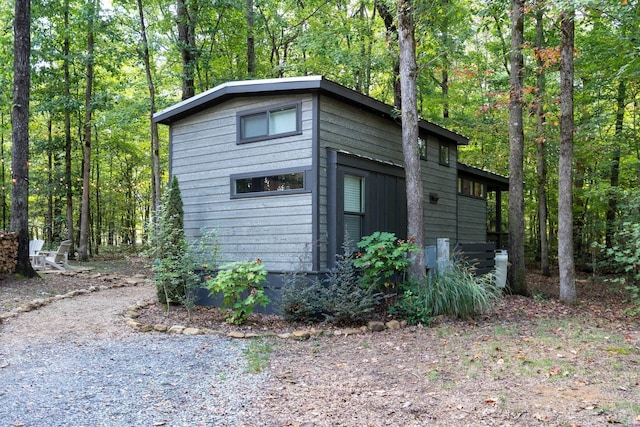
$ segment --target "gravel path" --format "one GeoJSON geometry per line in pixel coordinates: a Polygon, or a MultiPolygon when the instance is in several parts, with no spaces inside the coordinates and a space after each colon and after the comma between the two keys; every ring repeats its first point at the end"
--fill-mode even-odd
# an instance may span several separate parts
{"type": "Polygon", "coordinates": [[[135,333],[128,331],[120,314],[129,305],[153,291],[142,287],[113,289],[55,302],[38,310],[7,320],[0,330],[0,426],[239,426],[252,403],[246,396],[259,397],[261,387],[268,381],[268,373],[247,373],[244,353],[245,343],[216,336],[182,336],[135,333]]]}

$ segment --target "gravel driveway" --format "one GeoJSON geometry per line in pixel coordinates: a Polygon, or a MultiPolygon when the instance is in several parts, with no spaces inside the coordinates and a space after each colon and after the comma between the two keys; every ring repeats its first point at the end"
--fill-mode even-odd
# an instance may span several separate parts
{"type": "Polygon", "coordinates": [[[138,287],[104,290],[91,295],[58,301],[42,308],[5,321],[0,330],[0,426],[234,426],[243,424],[242,420],[251,406],[251,399],[259,396],[261,388],[267,381],[268,373],[255,374],[246,372],[243,342],[216,336],[182,336],[133,333],[124,326],[121,314],[128,306],[154,292],[147,285],[138,287]]]}

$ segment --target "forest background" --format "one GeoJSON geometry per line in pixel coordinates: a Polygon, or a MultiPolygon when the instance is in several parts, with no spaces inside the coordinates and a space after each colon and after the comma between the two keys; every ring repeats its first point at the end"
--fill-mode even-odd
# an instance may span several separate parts
{"type": "MultiPolygon", "coordinates": [[[[310,0],[213,0],[61,1],[40,1],[31,3],[31,87],[29,197],[30,234],[52,243],[70,238],[80,242],[83,169],[89,152],[88,232],[86,247],[92,255],[112,246],[137,245],[143,238],[143,227],[157,207],[167,178],[167,128],[156,128],[149,120],[155,111],[229,80],[318,74],[392,105],[397,99],[399,65],[395,3],[385,0],[336,1],[310,0]]],[[[626,0],[571,1],[575,9],[574,252],[579,265],[594,267],[604,259],[604,248],[615,246],[626,221],[637,221],[640,205],[637,188],[640,181],[640,142],[638,138],[640,75],[640,2],[626,0]]],[[[470,137],[470,144],[459,152],[461,162],[509,176],[510,1],[435,0],[415,2],[418,106],[421,117],[470,137]]],[[[560,15],[567,2],[556,0],[527,3],[525,10],[524,55],[524,176],[526,253],[531,262],[541,259],[541,241],[553,258],[557,244],[560,54],[560,15]]],[[[13,4],[4,0],[0,7],[0,89],[0,229],[9,229],[12,176],[10,168],[11,143],[13,4]]]]}

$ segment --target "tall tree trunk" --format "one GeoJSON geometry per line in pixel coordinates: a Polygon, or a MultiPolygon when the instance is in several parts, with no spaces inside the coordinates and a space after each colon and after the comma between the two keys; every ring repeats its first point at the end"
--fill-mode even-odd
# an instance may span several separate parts
{"type": "Polygon", "coordinates": [[[544,5],[544,1],[539,1],[537,7],[536,15],[537,83],[536,111],[537,123],[537,163],[536,167],[537,173],[538,215],[539,226],[540,262],[541,275],[550,276],[549,259],[549,252],[547,222],[548,213],[547,206],[547,169],[546,164],[545,107],[546,84],[545,77],[545,65],[541,53],[544,48],[544,34],[543,27],[544,5]]]}
{"type": "MultiPolygon", "coordinates": [[[[387,45],[391,46],[396,44],[398,40],[398,29],[395,23],[394,17],[389,8],[383,0],[376,0],[375,5],[379,15],[383,20],[386,29],[387,45]]],[[[398,60],[393,63],[393,82],[394,106],[397,110],[401,110],[401,99],[400,68],[400,61],[398,60]]]]}
{"type": "Polygon", "coordinates": [[[181,54],[183,71],[182,80],[182,100],[190,98],[195,95],[195,75],[196,57],[195,34],[195,17],[192,16],[193,8],[187,6],[186,0],[177,0],[177,17],[178,39],[181,54]]]}
{"type": "Polygon", "coordinates": [[[560,301],[573,305],[577,299],[575,285],[575,271],[573,255],[573,177],[572,173],[573,155],[573,136],[574,126],[573,103],[574,65],[573,57],[574,45],[574,20],[575,12],[571,9],[561,12],[561,54],[560,77],[560,108],[561,112],[560,123],[559,181],[558,194],[558,252],[560,287],[560,301]]]}
{"type": "Polygon", "coordinates": [[[255,40],[254,36],[255,28],[254,30],[255,16],[254,4],[253,0],[246,0],[246,11],[247,33],[247,71],[250,78],[255,78],[256,74],[255,40]]]}
{"type": "Polygon", "coordinates": [[[83,162],[83,181],[79,245],[78,252],[80,261],[84,261],[88,260],[89,227],[90,223],[90,186],[91,152],[93,98],[92,94],[94,75],[94,21],[96,13],[96,8],[94,0],[90,0],[89,5],[90,9],[87,24],[87,58],[85,98],[84,139],[83,162]]]}
{"type": "MultiPolygon", "coordinates": [[[[99,135],[97,126],[94,126],[94,149],[95,155],[93,156],[94,166],[93,170],[95,174],[93,181],[95,184],[95,212],[93,216],[95,221],[94,228],[94,236],[95,248],[94,252],[97,256],[99,249],[102,243],[102,221],[101,194],[100,190],[101,186],[100,159],[100,142],[98,136],[99,135]]],[[[127,187],[131,189],[131,186],[127,187]]]]}
{"type": "Polygon", "coordinates": [[[426,271],[424,252],[424,214],[423,191],[418,139],[419,133],[416,96],[417,92],[416,86],[417,72],[415,48],[414,20],[413,16],[414,10],[411,0],[398,0],[398,20],[400,79],[401,86],[402,140],[406,184],[408,225],[407,235],[420,250],[411,255],[413,261],[409,270],[411,277],[418,279],[424,276],[426,271]]]}
{"type": "Polygon", "coordinates": [[[509,163],[510,167],[509,192],[509,256],[511,264],[508,276],[511,291],[516,294],[527,295],[526,275],[524,245],[524,196],[523,173],[524,140],[522,108],[522,91],[524,71],[523,46],[524,20],[524,0],[512,0],[511,50],[510,59],[510,88],[509,111],[509,132],[510,148],[509,163]]]}
{"type": "Polygon", "coordinates": [[[12,197],[10,230],[18,233],[18,247],[16,273],[28,277],[33,277],[37,275],[30,262],[29,251],[29,215],[28,208],[29,190],[28,186],[29,182],[29,108],[30,86],[30,51],[31,47],[30,30],[30,0],[15,0],[14,39],[14,47],[13,51],[14,61],[12,124],[12,197]]]}
{"type": "Polygon", "coordinates": [[[1,186],[0,190],[1,216],[1,228],[5,230],[7,229],[7,193],[5,184],[6,170],[5,162],[4,139],[4,113],[0,111],[0,180],[1,186]]]}
{"type": "Polygon", "coordinates": [[[49,114],[47,121],[47,146],[48,144],[47,155],[47,212],[45,220],[44,238],[49,242],[53,241],[54,219],[54,189],[55,183],[53,178],[54,164],[53,133],[51,114],[49,114]]]}
{"type": "Polygon", "coordinates": [[[63,46],[64,59],[63,60],[64,84],[64,94],[65,98],[64,117],[65,153],[65,170],[64,175],[65,187],[66,209],[67,240],[71,241],[69,254],[73,259],[75,252],[75,237],[73,211],[73,193],[72,170],[72,148],[70,99],[71,97],[70,88],[71,84],[70,79],[69,58],[70,54],[69,25],[69,0],[64,0],[64,24],[65,32],[63,46]]]}
{"type": "Polygon", "coordinates": [[[154,223],[155,221],[155,214],[159,209],[161,202],[161,180],[159,150],[159,136],[157,123],[153,121],[153,116],[156,111],[155,88],[152,71],[150,54],[143,8],[142,0],[137,0],[142,41],[142,50],[139,52],[145,67],[145,72],[150,98],[150,111],[149,115],[151,138],[151,166],[152,180],[151,184],[152,192],[151,196],[152,206],[152,210],[154,213],[154,223]]]}
{"type": "Polygon", "coordinates": [[[611,192],[609,196],[607,213],[606,214],[606,248],[612,248],[614,236],[616,229],[615,222],[618,202],[617,191],[619,183],[620,160],[621,154],[620,146],[623,139],[623,128],[625,107],[626,89],[626,83],[624,79],[621,79],[618,86],[617,99],[617,105],[615,125],[615,138],[614,149],[611,161],[610,182],[611,192]]]}

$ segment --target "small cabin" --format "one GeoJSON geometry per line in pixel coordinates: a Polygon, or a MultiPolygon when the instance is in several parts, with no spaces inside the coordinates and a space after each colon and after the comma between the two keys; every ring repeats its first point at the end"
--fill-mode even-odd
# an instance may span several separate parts
{"type": "MultiPolygon", "coordinates": [[[[277,291],[283,273],[294,271],[322,274],[332,267],[345,242],[358,242],[361,237],[377,231],[392,231],[400,238],[406,237],[407,222],[405,181],[400,122],[393,107],[319,76],[227,82],[154,114],[154,121],[169,126],[170,143],[169,154],[170,174],[178,177],[183,201],[185,232],[188,238],[197,238],[204,229],[216,229],[222,263],[260,258],[268,271],[271,291],[277,291]]],[[[508,190],[507,178],[459,164],[458,147],[468,143],[468,138],[422,119],[419,126],[425,210],[424,222],[427,244],[434,245],[437,238],[448,238],[453,246],[462,242],[488,242],[487,193],[508,190]]]]}

